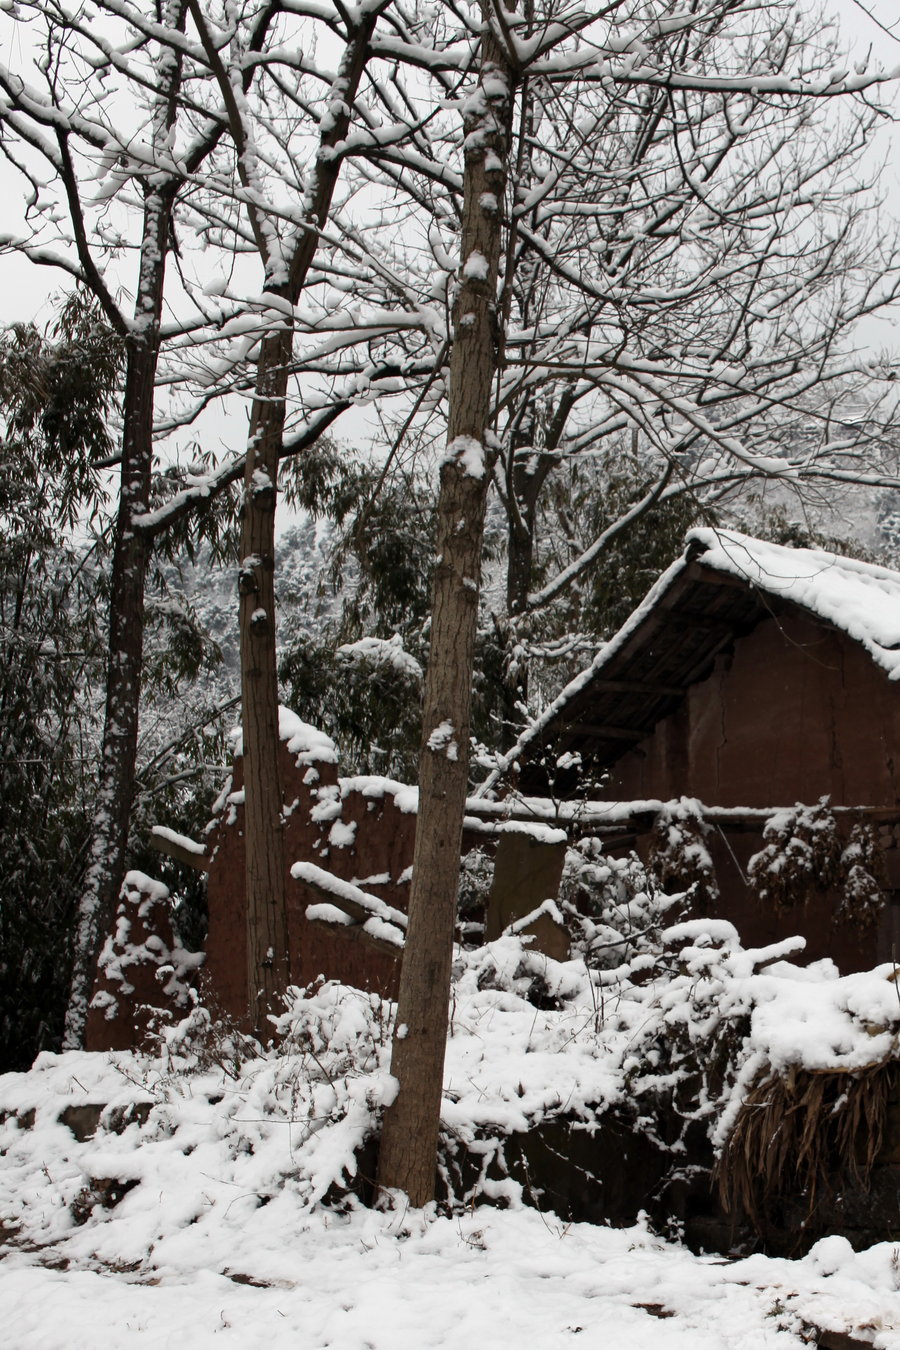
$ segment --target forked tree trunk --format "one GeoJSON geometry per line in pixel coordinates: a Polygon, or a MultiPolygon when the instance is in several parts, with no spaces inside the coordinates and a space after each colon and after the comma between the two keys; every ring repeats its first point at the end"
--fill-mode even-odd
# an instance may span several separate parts
{"type": "MultiPolygon", "coordinates": [[[[249,1012],[252,1028],[264,1035],[266,1015],[290,981],[285,888],[286,883],[279,756],[274,567],[277,474],[285,423],[286,401],[293,349],[291,320],[287,320],[263,340],[259,358],[245,472],[239,578],[240,642],[245,810],[244,820],[249,1012]]],[[[319,232],[326,222],[340,171],[341,157],[325,153],[346,138],[371,39],[382,6],[366,12],[351,35],[326,105],[328,111],[308,195],[310,228],[300,233],[292,256],[287,280],[278,283],[267,277],[267,290],[294,306],[300,298],[317,249],[319,232]]]]}
{"type": "Polygon", "coordinates": [[[527,464],[514,463],[508,482],[507,530],[506,623],[499,627],[506,648],[500,708],[499,748],[503,753],[515,744],[522,725],[521,707],[528,701],[528,664],[520,659],[512,660],[513,649],[520,644],[515,621],[525,615],[532,585],[536,549],[537,505],[541,490],[552,465],[552,457],[537,454],[530,446],[527,464]]]}
{"type": "MultiPolygon", "coordinates": [[[[538,505],[545,484],[557,461],[556,453],[575,400],[575,389],[570,385],[562,394],[544,435],[543,446],[535,447],[532,440],[522,438],[521,448],[529,450],[525,461],[514,460],[507,476],[507,555],[506,600],[509,623],[506,635],[508,648],[517,640],[516,620],[526,615],[533,580],[537,545],[538,505]]],[[[515,675],[508,666],[504,676],[500,746],[503,751],[511,748],[520,733],[522,720],[520,708],[528,699],[528,662],[516,662],[515,675]]],[[[520,423],[534,436],[535,417],[519,418],[520,423]]],[[[524,399],[533,399],[533,394],[526,390],[524,399]]],[[[515,444],[508,453],[514,453],[515,444]]]]}
{"type": "MultiPolygon", "coordinates": [[[[99,949],[112,920],[124,877],[135,782],[143,660],[145,579],[152,542],[136,524],[149,508],[153,459],[153,419],[166,263],[179,180],[167,175],[145,183],[140,259],[133,316],[125,338],[125,378],[120,486],[110,583],[109,630],[104,727],[95,812],[87,872],[78,911],[69,1002],[63,1040],[64,1048],[82,1047],[99,949]]],[[[158,96],[152,119],[153,148],[167,147],[177,118],[182,72],[182,55],[175,47],[162,49],[157,62],[158,96]]],[[[168,0],[159,11],[165,23],[183,30],[186,0],[168,0]]],[[[75,222],[81,220],[75,178],[67,184],[75,222]]],[[[91,283],[102,297],[105,286],[91,263],[86,270],[91,283]]]]}
{"type": "Polygon", "coordinates": [[[496,296],[513,95],[513,76],[506,53],[488,26],[489,6],[485,0],[479,84],[465,120],[466,143],[461,266],[450,367],[448,454],[441,469],[438,505],[438,559],[433,583],[431,639],[424,694],[423,733],[419,764],[419,805],[409,912],[391,1069],[400,1088],[384,1119],[378,1177],[381,1188],[404,1190],[417,1207],[433,1199],[463,820],[467,791],[472,680],[481,570],[482,538],[492,458],[489,447],[493,380],[497,363],[496,296]]]}

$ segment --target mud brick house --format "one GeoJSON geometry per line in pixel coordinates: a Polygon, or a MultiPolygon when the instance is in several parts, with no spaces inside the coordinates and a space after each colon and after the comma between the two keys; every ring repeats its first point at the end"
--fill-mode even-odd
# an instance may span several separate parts
{"type": "MultiPolygon", "coordinates": [[[[668,889],[692,885],[695,907],[731,920],[749,947],[802,933],[809,961],[830,956],[845,973],[891,959],[900,941],[900,573],[822,552],[771,545],[730,531],[695,530],[679,560],[662,576],[627,623],[547,710],[468,805],[463,850],[479,846],[495,861],[484,930],[489,940],[523,917],[544,952],[564,958],[567,942],[546,902],[557,894],[568,836],[598,835],[612,853],[634,850],[653,864],[668,889]]],[[[283,709],[281,740],[292,979],[302,985],[321,975],[393,995],[398,979],[416,820],[416,789],[380,777],[340,777],[337,750],[329,738],[283,709]]],[[[219,1008],[240,1017],[247,1004],[240,743],[213,830],[201,846],[164,828],[154,832],[162,850],[209,871],[209,932],[203,981],[219,1008]]],[[[132,1035],[127,1005],[148,998],[187,963],[168,929],[157,938],[144,932],[153,883],[127,892],[98,982],[88,1033],[92,1048],[123,1047],[132,1035]]]]}
{"type": "MultiPolygon", "coordinates": [[[[685,554],[663,574],[631,618],[524,736],[506,762],[517,767],[520,794],[577,800],[585,782],[601,776],[603,802],[593,802],[581,818],[618,849],[633,847],[646,857],[666,852],[667,835],[706,851],[707,908],[735,923],[748,946],[800,932],[807,938],[807,958],[833,957],[844,973],[890,959],[900,939],[900,573],[820,551],[776,546],[727,530],[698,529],[688,535],[685,554]],[[782,883],[794,862],[794,887],[782,883]]],[[[668,875],[677,879],[677,864],[670,857],[668,875]]]]}

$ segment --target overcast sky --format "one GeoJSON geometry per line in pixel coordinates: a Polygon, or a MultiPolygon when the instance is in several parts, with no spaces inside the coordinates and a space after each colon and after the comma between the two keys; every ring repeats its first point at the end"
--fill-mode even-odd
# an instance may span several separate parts
{"type": "MultiPolygon", "coordinates": [[[[875,63],[883,66],[900,65],[900,20],[897,0],[823,0],[821,7],[837,19],[848,51],[854,62],[864,60],[872,53],[875,63]]],[[[51,317],[52,310],[47,298],[65,287],[65,278],[51,269],[35,267],[14,258],[0,258],[0,286],[3,322],[34,319],[40,323],[51,317]]],[[[874,162],[886,162],[879,174],[879,185],[895,218],[900,220],[900,126],[886,122],[872,151],[874,162]]],[[[18,232],[22,227],[20,183],[10,169],[0,164],[0,231],[18,232]]],[[[877,344],[891,341],[888,325],[875,326],[867,338],[877,344]]],[[[900,120],[900,91],[892,98],[883,88],[879,93],[880,99],[892,102],[900,120]]],[[[3,55],[8,64],[14,64],[22,55],[10,43],[3,55]]],[[[812,12],[819,9],[821,0],[799,0],[799,5],[812,12]]]]}

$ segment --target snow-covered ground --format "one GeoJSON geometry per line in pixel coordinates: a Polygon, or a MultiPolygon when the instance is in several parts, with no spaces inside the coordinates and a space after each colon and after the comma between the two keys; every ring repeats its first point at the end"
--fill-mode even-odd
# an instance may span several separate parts
{"type": "Polygon", "coordinates": [[[367,1209],[347,1190],[363,1144],[396,1086],[389,1072],[391,1006],[338,984],[295,995],[280,1024],[281,1046],[267,1055],[212,1026],[202,1009],[164,1032],[153,1053],[41,1055],[30,1072],[0,1077],[0,1345],[5,1350],[95,1350],[233,1345],[241,1350],[420,1350],[436,1348],[591,1346],[599,1350],[737,1350],[817,1344],[823,1328],[887,1350],[900,1349],[900,1248],[884,1242],[857,1254],[842,1236],[823,1237],[802,1260],[696,1255],[640,1225],[622,1229],[566,1223],[550,1211],[524,1207],[521,1187],[497,1165],[505,1136],[555,1118],[576,1119],[589,1129],[603,1113],[688,1071],[725,1034],[735,1046],[729,1080],[704,1110],[713,1135],[761,1073],[798,1067],[852,1070],[897,1054],[900,1003],[889,967],[840,979],[828,962],[802,970],[776,950],[744,952],[729,925],[710,920],[675,924],[660,935],[658,948],[615,970],[588,971],[583,961],[551,962],[512,936],[458,957],[442,1117],[447,1143],[495,1162],[452,1213],[367,1209]],[[529,997],[539,975],[542,1007],[529,997]]]}
{"type": "Polygon", "coordinates": [[[378,1213],[356,1208],[345,1214],[292,1212],[287,1205],[267,1225],[230,1225],[216,1233],[184,1241],[153,1271],[130,1273],[79,1261],[64,1269],[47,1268],[38,1254],[15,1253],[0,1264],[3,1343],[7,1350],[108,1350],[134,1346],[144,1350],[198,1350],[231,1345],[242,1350],[426,1350],[474,1350],[478,1347],[533,1347],[538,1350],[760,1350],[802,1346],[811,1326],[852,1331],[883,1350],[900,1345],[900,1300],[895,1249],[885,1244],[855,1256],[841,1238],[826,1238],[801,1262],[754,1257],[731,1263],[692,1255],[638,1227],[624,1230],[562,1224],[553,1216],[527,1210],[480,1209],[454,1218],[378,1213]]]}

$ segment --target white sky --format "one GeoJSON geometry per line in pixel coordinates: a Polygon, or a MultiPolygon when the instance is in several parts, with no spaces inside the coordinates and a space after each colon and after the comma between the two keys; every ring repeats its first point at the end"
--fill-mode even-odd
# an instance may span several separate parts
{"type": "MultiPolygon", "coordinates": [[[[900,63],[900,11],[895,0],[863,0],[873,19],[853,0],[829,0],[829,6],[835,13],[851,54],[858,60],[866,59],[871,46],[875,60],[886,66],[900,63]],[[897,37],[890,36],[891,24],[897,37]]],[[[885,163],[879,174],[878,187],[884,198],[885,210],[896,225],[900,218],[900,90],[891,98],[883,101],[893,107],[897,123],[885,122],[872,149],[873,161],[885,163]]],[[[879,349],[900,347],[900,307],[896,306],[882,317],[868,320],[860,325],[858,331],[862,340],[879,349]]]]}
{"type": "MultiPolygon", "coordinates": [[[[820,9],[837,19],[849,56],[855,64],[871,56],[882,66],[900,65],[900,17],[897,0],[822,0],[799,0],[801,8],[820,9]]],[[[3,297],[2,322],[35,320],[42,323],[52,316],[50,297],[67,287],[67,277],[53,269],[32,266],[17,257],[1,257],[0,262],[0,293],[3,297]]],[[[879,98],[894,105],[898,122],[886,121],[871,148],[872,162],[881,165],[877,183],[884,196],[888,212],[896,222],[900,220],[900,86],[893,98],[882,89],[879,98]]],[[[20,179],[0,160],[0,232],[17,232],[22,228],[20,179]]],[[[861,331],[862,340],[875,347],[900,345],[900,306],[896,319],[871,320],[861,331]]],[[[12,65],[20,64],[28,55],[21,50],[20,25],[7,22],[0,27],[0,52],[3,60],[12,65]]]]}
{"type": "MultiPolygon", "coordinates": [[[[900,17],[896,0],[820,0],[800,0],[800,7],[821,9],[837,18],[849,55],[856,61],[864,60],[871,51],[876,62],[883,65],[900,64],[900,17]]],[[[3,297],[2,318],[7,322],[40,318],[49,313],[46,303],[49,296],[66,284],[65,278],[50,269],[30,266],[15,258],[0,258],[0,291],[3,297]]],[[[889,156],[893,163],[880,181],[887,195],[896,202],[896,217],[900,219],[900,128],[885,123],[879,146],[872,148],[880,157],[889,156]]],[[[22,220],[20,208],[21,191],[20,182],[11,170],[0,162],[0,232],[16,231],[22,220]]],[[[28,58],[22,49],[20,24],[4,22],[0,37],[0,49],[4,61],[14,67],[28,58]]],[[[900,120],[900,94],[893,101],[900,120]]]]}

